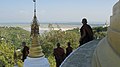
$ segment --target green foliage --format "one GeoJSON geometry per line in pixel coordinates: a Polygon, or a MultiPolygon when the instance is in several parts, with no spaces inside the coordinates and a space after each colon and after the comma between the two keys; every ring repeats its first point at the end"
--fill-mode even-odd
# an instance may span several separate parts
{"type": "Polygon", "coordinates": [[[96,32],[100,32],[107,31],[107,28],[109,27],[93,27],[92,29],[96,32]]]}
{"type": "MultiPolygon", "coordinates": [[[[14,59],[15,59],[14,55],[14,49],[18,50],[16,49],[21,48],[21,42],[24,41],[28,43],[26,44],[30,44],[29,35],[31,33],[21,28],[17,27],[0,27],[0,55],[1,53],[0,58],[1,64],[0,65],[2,65],[2,64],[7,66],[4,67],[13,67],[14,64],[17,63],[14,59]]],[[[16,58],[17,60],[21,60],[21,57],[20,56],[16,58]]]]}
{"type": "Polygon", "coordinates": [[[93,30],[95,39],[100,39],[104,38],[107,34],[107,32],[106,32],[108,27],[93,27],[93,30]]]}
{"type": "MultiPolygon", "coordinates": [[[[56,43],[60,42],[58,43],[60,43],[62,47],[66,48],[67,42],[71,42],[72,46],[74,46],[74,48],[78,48],[77,47],[79,43],[78,44],[80,35],[73,31],[65,31],[57,30],[53,30],[49,32],[45,32],[45,33],[40,36],[42,37],[40,37],[43,50],[47,57],[47,55],[48,53],[52,53],[54,48],[56,47],[56,43]],[[46,49],[47,46],[48,49],[46,49]],[[47,53],[47,54],[46,54],[46,53],[47,53]]],[[[49,56],[50,55],[48,55],[48,56],[49,56]]]]}
{"type": "Polygon", "coordinates": [[[12,42],[16,47],[16,48],[20,47],[22,41],[24,41],[28,43],[26,44],[30,44],[30,39],[29,41],[30,38],[29,37],[30,33],[27,31],[21,28],[17,27],[0,27],[0,37],[3,37],[6,41],[7,42],[12,42]]]}
{"type": "Polygon", "coordinates": [[[50,55],[48,58],[49,64],[50,62],[50,67],[56,67],[56,65],[55,60],[53,55],[50,55]]]}
{"type": "Polygon", "coordinates": [[[67,31],[71,31],[76,33],[79,34],[80,34],[79,29],[80,28],[75,28],[71,30],[67,30],[67,31]]]}
{"type": "Polygon", "coordinates": [[[75,49],[78,47],[79,43],[80,34],[79,33],[79,29],[77,28],[75,29],[66,31],[56,30],[52,30],[48,32],[46,32],[40,36],[40,42],[42,46],[43,50],[43,51],[45,55],[48,59],[50,63],[50,65],[51,67],[55,67],[55,60],[53,54],[53,50],[56,46],[56,43],[60,42],[59,43],[61,44],[61,48],[62,46],[65,50],[67,46],[67,42],[71,42],[71,46],[75,49]]]}
{"type": "Polygon", "coordinates": [[[14,47],[9,43],[5,43],[5,41],[2,41],[0,44],[0,61],[2,61],[2,64],[0,64],[1,65],[5,65],[5,67],[13,67],[14,63],[14,47]]]}

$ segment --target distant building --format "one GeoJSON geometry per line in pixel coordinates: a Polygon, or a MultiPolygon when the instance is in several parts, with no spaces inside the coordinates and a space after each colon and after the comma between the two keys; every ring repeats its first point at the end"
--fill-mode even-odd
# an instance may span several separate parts
{"type": "Polygon", "coordinates": [[[109,25],[107,21],[106,21],[103,27],[104,28],[105,27],[109,27],[109,25]]]}

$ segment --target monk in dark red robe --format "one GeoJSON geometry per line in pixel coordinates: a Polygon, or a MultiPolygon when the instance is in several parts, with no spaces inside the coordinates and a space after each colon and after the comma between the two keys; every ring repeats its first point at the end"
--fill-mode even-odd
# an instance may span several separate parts
{"type": "Polygon", "coordinates": [[[22,54],[22,59],[23,63],[24,61],[27,57],[29,53],[29,47],[26,46],[26,42],[22,42],[23,47],[22,54]]]}
{"type": "Polygon", "coordinates": [[[93,40],[93,32],[91,27],[89,27],[91,26],[87,24],[87,19],[84,18],[82,21],[83,26],[82,26],[80,30],[81,34],[80,42],[80,46],[92,40],[93,40]]]}
{"type": "Polygon", "coordinates": [[[66,49],[66,57],[73,51],[73,47],[72,49],[70,42],[67,43],[68,47],[66,49]]]}
{"type": "Polygon", "coordinates": [[[57,43],[57,48],[54,49],[54,53],[53,53],[55,57],[56,63],[56,67],[59,67],[64,59],[65,58],[65,54],[64,49],[60,47],[60,43],[57,43]]]}

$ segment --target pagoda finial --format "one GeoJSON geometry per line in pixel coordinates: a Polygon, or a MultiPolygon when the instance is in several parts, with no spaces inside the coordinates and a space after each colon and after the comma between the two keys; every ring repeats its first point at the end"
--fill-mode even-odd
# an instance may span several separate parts
{"type": "Polygon", "coordinates": [[[33,0],[34,4],[34,17],[36,17],[36,0],[33,0]]]}

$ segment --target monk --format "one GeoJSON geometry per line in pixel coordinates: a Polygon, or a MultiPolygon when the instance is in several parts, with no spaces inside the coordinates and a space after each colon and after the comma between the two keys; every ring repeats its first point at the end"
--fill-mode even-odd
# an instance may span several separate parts
{"type": "Polygon", "coordinates": [[[73,51],[73,47],[72,49],[71,44],[69,41],[67,44],[68,47],[66,49],[66,57],[73,51]]]}
{"type": "Polygon", "coordinates": [[[87,24],[87,19],[85,17],[83,20],[82,18],[82,23],[83,25],[80,30],[81,34],[81,37],[79,43],[80,41],[80,45],[78,46],[80,46],[92,40],[93,40],[93,32],[91,27],[89,27],[91,26],[87,24]]]}
{"type": "Polygon", "coordinates": [[[94,53],[92,63],[92,67],[120,67],[120,7],[119,9],[120,6],[120,0],[119,1],[119,2],[117,2],[113,8],[113,14],[110,19],[110,27],[108,28],[107,35],[105,38],[100,41],[94,53]]]}
{"type": "Polygon", "coordinates": [[[54,53],[53,53],[55,57],[56,63],[56,67],[59,67],[64,59],[65,58],[65,54],[64,49],[60,47],[60,43],[57,43],[57,48],[54,49],[54,53]]]}
{"type": "Polygon", "coordinates": [[[23,47],[22,54],[22,59],[23,63],[24,61],[27,57],[29,53],[29,47],[26,46],[26,42],[22,42],[23,47]]]}

